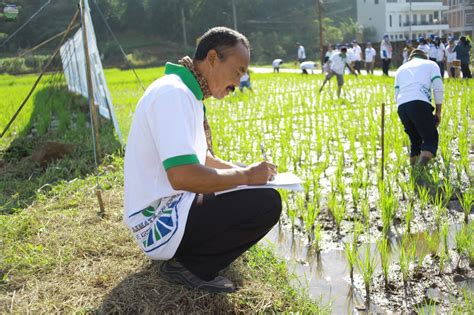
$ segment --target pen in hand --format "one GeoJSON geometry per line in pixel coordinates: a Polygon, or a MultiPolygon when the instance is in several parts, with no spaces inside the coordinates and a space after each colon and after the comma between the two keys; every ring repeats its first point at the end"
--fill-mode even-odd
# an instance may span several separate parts
{"type": "Polygon", "coordinates": [[[260,147],[263,159],[265,160],[263,161],[267,161],[267,158],[265,150],[263,143],[263,141],[260,145],[260,147]]]}

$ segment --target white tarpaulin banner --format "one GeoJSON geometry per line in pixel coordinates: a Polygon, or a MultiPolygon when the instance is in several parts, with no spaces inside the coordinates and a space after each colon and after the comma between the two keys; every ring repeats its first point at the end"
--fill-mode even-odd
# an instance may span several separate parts
{"type": "MultiPolygon", "coordinates": [[[[92,80],[95,104],[99,106],[99,111],[102,116],[108,119],[112,119],[113,124],[116,131],[122,144],[123,142],[118,123],[116,119],[110,93],[108,89],[96,41],[94,29],[92,23],[88,1],[85,0],[85,24],[87,32],[88,47],[89,51],[92,80]]],[[[75,35],[63,44],[60,49],[60,53],[65,77],[68,85],[68,89],[73,92],[88,98],[86,74],[86,66],[83,42],[83,32],[81,27],[75,34],[75,35]]]]}

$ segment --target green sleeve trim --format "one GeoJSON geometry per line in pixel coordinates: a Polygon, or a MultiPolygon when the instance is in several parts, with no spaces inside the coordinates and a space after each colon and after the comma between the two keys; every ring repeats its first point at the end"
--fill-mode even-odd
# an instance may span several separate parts
{"type": "Polygon", "coordinates": [[[178,166],[196,164],[200,164],[199,160],[195,154],[192,154],[188,155],[182,155],[169,158],[164,161],[163,160],[163,165],[166,171],[171,168],[174,167],[178,166]]]}
{"type": "Polygon", "coordinates": [[[436,76],[432,78],[431,81],[432,83],[435,79],[439,78],[440,79],[442,78],[440,76],[436,76]]]}

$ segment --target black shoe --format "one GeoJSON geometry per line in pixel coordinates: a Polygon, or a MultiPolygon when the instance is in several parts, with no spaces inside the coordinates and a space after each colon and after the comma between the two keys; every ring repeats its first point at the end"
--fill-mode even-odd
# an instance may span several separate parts
{"type": "Polygon", "coordinates": [[[191,289],[194,288],[214,293],[223,292],[227,293],[234,292],[236,289],[233,283],[228,279],[222,276],[218,276],[212,280],[208,281],[203,280],[196,276],[182,265],[175,260],[164,261],[160,267],[160,272],[163,277],[170,282],[182,284],[191,289]]]}

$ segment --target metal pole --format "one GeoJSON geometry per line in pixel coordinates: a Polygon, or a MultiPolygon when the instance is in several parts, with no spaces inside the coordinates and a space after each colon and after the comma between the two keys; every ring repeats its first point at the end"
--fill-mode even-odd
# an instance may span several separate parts
{"type": "Polygon", "coordinates": [[[234,30],[238,31],[237,24],[237,18],[236,11],[235,0],[232,0],[232,6],[233,14],[233,18],[234,30]]]}
{"type": "MultiPolygon", "coordinates": [[[[96,168],[100,159],[101,151],[99,133],[99,119],[97,107],[94,101],[94,97],[92,79],[90,58],[89,51],[87,33],[85,19],[85,0],[80,0],[81,10],[81,17],[83,37],[83,44],[85,57],[86,67],[86,79],[87,83],[88,93],[89,108],[91,113],[92,119],[94,151],[94,155],[96,168]]],[[[100,210],[99,214],[101,217],[104,215],[105,211],[101,195],[100,187],[97,180],[96,192],[95,192],[97,196],[100,210]]]]}
{"type": "Polygon", "coordinates": [[[323,29],[323,14],[322,10],[323,10],[322,4],[322,0],[317,0],[318,7],[319,25],[320,46],[320,55],[321,65],[323,65],[324,61],[324,48],[323,29]]]}
{"type": "Polygon", "coordinates": [[[186,23],[184,11],[184,10],[183,6],[181,9],[182,24],[183,34],[183,38],[185,50],[187,47],[187,40],[186,27],[186,23]]]}

